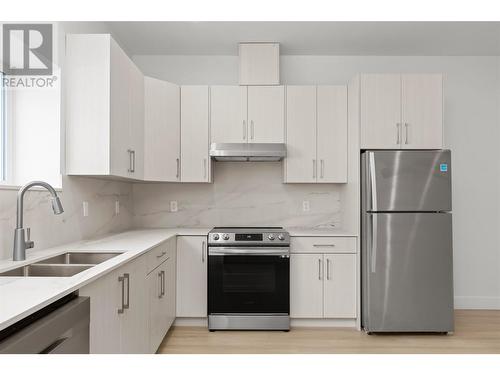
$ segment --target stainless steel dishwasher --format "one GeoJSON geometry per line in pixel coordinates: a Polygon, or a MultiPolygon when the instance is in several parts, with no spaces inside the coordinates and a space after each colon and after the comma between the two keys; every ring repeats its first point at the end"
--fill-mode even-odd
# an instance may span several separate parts
{"type": "Polygon", "coordinates": [[[47,354],[51,353],[58,354],[89,354],[89,346],[90,302],[89,297],[81,297],[74,294],[65,297],[40,310],[0,332],[0,354],[47,354]]]}

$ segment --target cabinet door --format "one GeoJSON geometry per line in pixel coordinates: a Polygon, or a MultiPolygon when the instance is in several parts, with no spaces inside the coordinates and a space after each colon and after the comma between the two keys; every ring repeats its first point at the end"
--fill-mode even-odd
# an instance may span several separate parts
{"type": "Polygon", "coordinates": [[[398,74],[367,74],[361,76],[361,149],[395,149],[400,148],[402,135],[401,114],[401,76],[398,74]]]}
{"type": "Polygon", "coordinates": [[[210,86],[211,119],[210,124],[211,142],[222,143],[239,143],[247,141],[247,87],[243,86],[210,86]]]}
{"type": "Polygon", "coordinates": [[[132,167],[129,173],[129,177],[136,179],[143,179],[144,175],[144,77],[142,73],[135,65],[132,61],[129,61],[130,97],[130,102],[129,106],[130,110],[130,148],[132,151],[132,167]]]}
{"type": "Polygon", "coordinates": [[[118,281],[119,272],[115,271],[85,286],[79,290],[79,295],[90,297],[90,354],[116,354],[120,353],[121,347],[120,343],[121,339],[121,318],[117,311],[121,306],[121,285],[118,281]]]}
{"type": "Polygon", "coordinates": [[[144,171],[144,179],[151,181],[171,181],[175,182],[180,180],[180,90],[179,86],[171,83],[148,77],[145,77],[145,125],[144,129],[145,133],[144,150],[145,154],[144,171]]]}
{"type": "Polygon", "coordinates": [[[347,120],[347,86],[317,86],[317,93],[317,172],[318,182],[329,183],[347,183],[347,120]]]}
{"type": "Polygon", "coordinates": [[[284,142],[284,86],[248,86],[248,99],[249,143],[280,143],[284,142]]]}
{"type": "MultiPolygon", "coordinates": [[[[130,151],[131,147],[130,140],[130,81],[129,77],[130,69],[130,62],[128,57],[115,42],[111,39],[110,59],[111,63],[110,70],[110,146],[110,174],[116,176],[125,177],[129,177],[129,170],[131,166],[131,158],[130,151]]],[[[87,109],[91,111],[92,107],[87,109]]]]}
{"type": "Polygon", "coordinates": [[[285,182],[292,183],[299,183],[316,182],[317,177],[316,146],[316,86],[287,86],[286,91],[286,98],[287,102],[286,116],[287,120],[286,127],[286,134],[287,156],[285,160],[285,182]]]}
{"type": "Polygon", "coordinates": [[[166,319],[165,313],[163,310],[163,276],[162,271],[165,272],[165,266],[162,264],[154,270],[147,276],[147,280],[149,297],[149,353],[154,353],[160,345],[165,333],[166,319]]]}
{"type": "Polygon", "coordinates": [[[325,272],[324,295],[324,318],[356,318],[356,254],[331,254],[325,256],[325,272]]]}
{"type": "Polygon", "coordinates": [[[181,86],[181,182],[210,182],[209,136],[209,90],[208,86],[181,86]]]}
{"type": "Polygon", "coordinates": [[[163,299],[164,309],[163,309],[166,322],[166,328],[165,333],[170,328],[174,321],[176,316],[176,266],[177,262],[176,257],[177,253],[176,246],[176,238],[174,238],[169,241],[169,249],[174,249],[170,253],[168,261],[166,263],[164,282],[164,301],[163,299]]]}
{"type": "Polygon", "coordinates": [[[148,312],[149,304],[147,291],[146,274],[146,265],[144,257],[139,257],[138,259],[120,268],[120,275],[128,274],[129,279],[125,281],[125,296],[128,306],[120,316],[121,320],[121,353],[128,354],[126,353],[134,354],[147,353],[149,349],[148,330],[148,312]]]}
{"type": "Polygon", "coordinates": [[[406,74],[402,76],[402,121],[403,125],[402,136],[402,147],[406,149],[441,149],[443,146],[443,104],[442,81],[442,75],[438,74],[406,74]]]}
{"type": "Polygon", "coordinates": [[[323,254],[292,254],[290,257],[290,314],[292,318],[323,318],[323,254]]]}
{"type": "Polygon", "coordinates": [[[207,317],[207,257],[206,236],[179,236],[177,242],[177,317],[207,317]]]}

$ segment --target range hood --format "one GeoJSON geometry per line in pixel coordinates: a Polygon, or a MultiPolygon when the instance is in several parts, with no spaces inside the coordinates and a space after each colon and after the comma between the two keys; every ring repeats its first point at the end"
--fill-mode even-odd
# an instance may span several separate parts
{"type": "Polygon", "coordinates": [[[217,161],[231,161],[235,162],[250,161],[258,161],[262,162],[277,161],[283,159],[286,155],[286,145],[283,143],[211,143],[210,154],[211,158],[217,161]]]}

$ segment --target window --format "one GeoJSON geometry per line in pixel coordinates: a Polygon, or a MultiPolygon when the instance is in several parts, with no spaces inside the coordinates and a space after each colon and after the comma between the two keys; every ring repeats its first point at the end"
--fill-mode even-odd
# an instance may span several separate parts
{"type": "Polygon", "coordinates": [[[4,73],[0,71],[0,182],[6,181],[6,147],[7,149],[6,140],[7,136],[6,125],[6,116],[5,112],[6,108],[5,101],[5,91],[3,83],[4,73]]]}

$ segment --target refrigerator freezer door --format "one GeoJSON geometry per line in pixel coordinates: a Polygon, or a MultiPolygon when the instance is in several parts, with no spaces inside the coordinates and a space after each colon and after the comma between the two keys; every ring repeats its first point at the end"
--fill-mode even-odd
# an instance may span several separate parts
{"type": "Polygon", "coordinates": [[[362,169],[363,173],[362,180],[364,210],[374,212],[397,211],[451,211],[451,154],[449,150],[440,150],[436,151],[366,151],[362,157],[362,169]]]}
{"type": "Polygon", "coordinates": [[[453,317],[452,236],[452,215],[445,213],[378,213],[365,215],[364,236],[362,255],[363,279],[363,328],[369,332],[448,332],[454,330],[453,317]]]}

